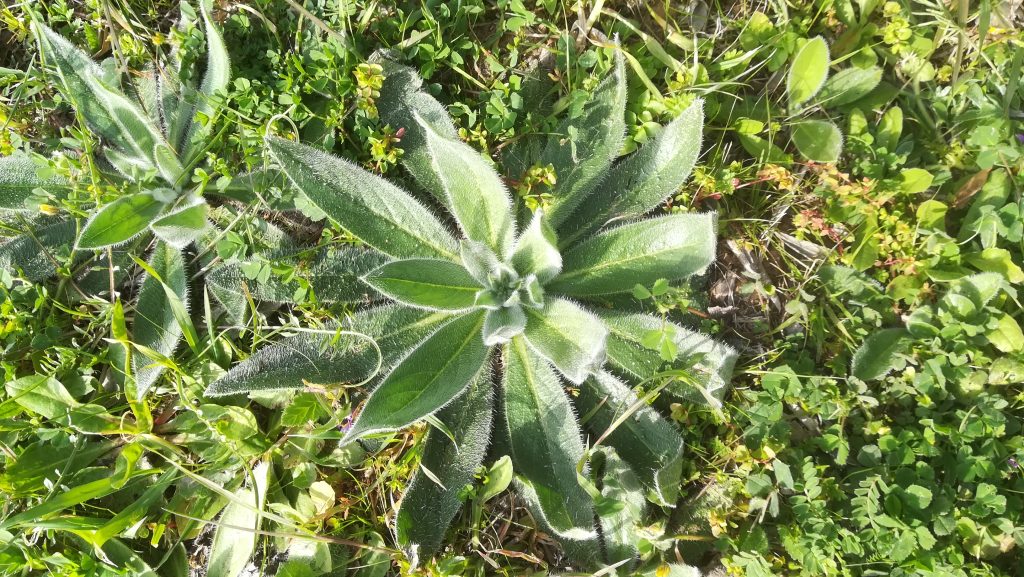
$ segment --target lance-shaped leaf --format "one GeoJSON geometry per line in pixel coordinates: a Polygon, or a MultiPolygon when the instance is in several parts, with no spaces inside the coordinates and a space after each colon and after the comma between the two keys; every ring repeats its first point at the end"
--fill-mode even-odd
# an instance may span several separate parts
{"type": "Polygon", "coordinates": [[[179,181],[184,173],[184,168],[177,156],[170,146],[163,142],[160,142],[154,147],[153,158],[156,167],[161,176],[167,184],[174,187],[178,187],[179,181]]]}
{"type": "Polygon", "coordinates": [[[638,528],[642,525],[646,504],[643,488],[637,476],[627,463],[621,459],[616,451],[600,447],[592,457],[592,476],[601,494],[601,501],[596,508],[604,554],[604,562],[609,564],[624,563],[621,567],[623,571],[628,571],[632,565],[631,560],[638,558],[638,544],[641,538],[638,528]]]}
{"type": "Polygon", "coordinates": [[[37,167],[30,157],[23,155],[17,155],[0,158],[0,209],[23,211],[30,208],[24,205],[26,200],[32,195],[33,191],[40,188],[52,193],[60,192],[69,188],[66,179],[56,176],[41,179],[37,175],[37,167]]]}
{"type": "Polygon", "coordinates": [[[865,340],[855,353],[851,362],[850,374],[862,380],[874,380],[883,378],[895,368],[900,355],[906,354],[909,350],[912,340],[908,331],[902,328],[894,328],[880,330],[873,333],[865,340]]]}
{"type": "Polygon", "coordinates": [[[649,286],[659,279],[673,280],[687,277],[704,271],[714,261],[716,217],[713,213],[670,215],[623,225],[598,234],[580,243],[563,255],[563,272],[545,287],[551,291],[573,296],[592,296],[630,291],[637,284],[649,286]]]}
{"type": "Polygon", "coordinates": [[[551,362],[567,379],[577,384],[601,368],[607,355],[605,345],[607,330],[596,316],[568,300],[550,297],[542,309],[526,307],[527,323],[524,334],[531,347],[544,358],[551,362]]]}
{"type": "Polygon", "coordinates": [[[639,217],[655,208],[668,197],[674,194],[690,175],[700,153],[703,124],[703,101],[698,99],[671,122],[651,141],[645,144],[636,152],[615,165],[587,202],[583,203],[573,218],[564,224],[561,241],[567,247],[598,228],[610,219],[639,217]]]}
{"type": "Polygon", "coordinates": [[[523,338],[517,336],[504,349],[504,375],[502,388],[505,426],[509,436],[509,451],[518,480],[535,493],[544,520],[559,536],[578,541],[593,536],[593,505],[590,497],[577,480],[577,462],[583,458],[584,449],[579,428],[568,399],[562,389],[557,375],[549,364],[529,351],[523,338]]]}
{"type": "Polygon", "coordinates": [[[405,133],[397,144],[402,150],[401,164],[412,175],[422,188],[434,195],[443,205],[449,208],[448,199],[443,193],[443,187],[437,169],[427,149],[426,134],[420,123],[414,117],[414,113],[432,128],[434,132],[442,138],[458,140],[458,133],[445,107],[433,97],[422,89],[423,80],[414,69],[394,62],[378,51],[370,59],[382,65],[385,76],[376,105],[382,120],[396,129],[405,129],[405,133]]]}
{"type": "Polygon", "coordinates": [[[196,97],[195,106],[188,119],[191,123],[189,127],[188,140],[183,157],[188,158],[198,144],[202,148],[204,137],[209,134],[213,120],[218,111],[219,105],[216,94],[227,89],[230,78],[230,59],[223,39],[218,28],[214,24],[209,0],[200,0],[199,4],[204,26],[207,49],[207,59],[205,72],[196,97]],[[197,113],[205,117],[205,123],[196,118],[197,113]]]}
{"type": "Polygon", "coordinates": [[[154,221],[165,206],[165,202],[148,192],[141,192],[120,198],[99,210],[85,225],[78,239],[78,247],[84,249],[95,249],[118,244],[129,240],[145,230],[154,221]]]}
{"type": "Polygon", "coordinates": [[[598,314],[609,331],[607,343],[608,363],[614,371],[625,377],[639,381],[644,381],[654,376],[665,363],[658,352],[644,345],[645,338],[652,333],[668,331],[677,350],[678,358],[690,362],[689,370],[694,380],[693,384],[682,379],[676,379],[664,390],[679,398],[709,404],[720,407],[727,385],[731,379],[737,356],[736,351],[727,345],[718,342],[708,336],[652,315],[623,313],[614,311],[599,311],[598,314]]]}
{"type": "MultiPolygon", "coordinates": [[[[131,329],[131,339],[133,343],[144,346],[166,357],[171,357],[184,332],[174,313],[174,306],[164,286],[168,288],[187,310],[188,304],[188,278],[184,257],[181,251],[164,242],[157,242],[147,264],[160,276],[159,280],[148,273],[143,280],[135,310],[134,320],[131,329]]],[[[163,365],[157,364],[141,353],[135,351],[132,362],[138,396],[141,398],[157,379],[164,369],[163,365]]]]}
{"type": "Polygon", "coordinates": [[[483,332],[484,343],[488,346],[506,343],[513,337],[520,334],[524,331],[527,320],[523,308],[519,304],[486,311],[483,332]]]}
{"type": "Polygon", "coordinates": [[[157,127],[139,106],[131,101],[120,91],[107,85],[102,78],[86,78],[95,96],[106,109],[119,130],[118,138],[110,143],[142,165],[156,167],[154,156],[157,145],[163,142],[162,135],[157,127]]]}
{"type": "Polygon", "coordinates": [[[592,96],[583,106],[578,116],[566,118],[549,139],[538,162],[541,166],[552,165],[556,173],[556,182],[551,191],[554,198],[547,215],[550,223],[556,230],[567,221],[599,183],[620,151],[625,137],[625,123],[626,83],[624,61],[621,50],[616,49],[616,59],[612,74],[602,81],[592,96]]]}
{"type": "Polygon", "coordinates": [[[829,47],[822,37],[818,36],[807,41],[795,55],[790,67],[787,77],[787,90],[790,106],[795,107],[805,102],[814,96],[821,88],[827,78],[830,61],[829,47]]]}
{"type": "Polygon", "coordinates": [[[270,138],[267,142],[268,149],[294,184],[312,202],[332,219],[367,244],[394,258],[414,258],[418,257],[457,260],[456,241],[444,225],[421,204],[404,191],[384,179],[335,156],[308,146],[279,138],[270,138]]]}
{"type": "Polygon", "coordinates": [[[427,151],[433,162],[448,206],[468,238],[486,244],[502,259],[508,256],[513,242],[515,224],[512,213],[512,205],[507,191],[499,176],[477,151],[459,140],[441,137],[429,123],[414,113],[416,121],[425,135],[427,151]]]}
{"type": "Polygon", "coordinates": [[[632,391],[610,374],[602,372],[586,380],[581,387],[576,403],[581,414],[590,415],[586,425],[591,432],[600,437],[613,427],[604,442],[614,448],[621,458],[630,464],[659,505],[672,507],[676,502],[681,481],[683,440],[677,430],[656,411],[647,404],[640,401],[632,391]]]}
{"type": "Polygon", "coordinates": [[[432,430],[428,433],[420,468],[430,471],[433,480],[421,471],[416,474],[402,498],[395,522],[396,540],[414,566],[422,559],[430,556],[439,549],[450,523],[462,505],[461,490],[467,485],[472,483],[475,472],[482,462],[489,444],[493,407],[492,385],[489,371],[481,371],[477,378],[461,396],[450,405],[438,412],[437,416],[455,439],[450,438],[439,430],[432,430]]]}
{"type": "Polygon", "coordinates": [[[869,94],[880,83],[883,72],[879,67],[864,68],[852,67],[843,70],[828,79],[817,96],[817,101],[827,107],[837,107],[852,103],[869,94]]]}
{"type": "Polygon", "coordinates": [[[454,262],[432,259],[408,259],[389,262],[368,273],[363,279],[369,286],[399,302],[410,306],[432,310],[462,311],[473,307],[477,292],[483,288],[464,267],[454,262]]]}
{"type": "Polygon", "coordinates": [[[47,278],[55,273],[59,265],[63,264],[66,257],[64,249],[69,249],[73,243],[76,231],[76,225],[73,219],[37,227],[29,233],[17,237],[0,246],[0,268],[10,271],[21,270],[21,276],[31,282],[37,282],[47,278]]]}
{"type": "Polygon", "coordinates": [[[182,248],[199,238],[209,226],[207,218],[209,211],[209,205],[201,198],[196,198],[191,202],[178,207],[153,221],[150,226],[156,236],[176,248],[182,248]]]}
{"type": "Polygon", "coordinates": [[[49,28],[38,19],[33,19],[31,23],[40,51],[46,61],[55,66],[64,84],[65,94],[92,129],[108,140],[117,142],[122,134],[120,128],[94,91],[94,84],[90,79],[102,77],[103,71],[88,55],[49,28]]]}
{"type": "Polygon", "coordinates": [[[368,398],[346,438],[351,440],[373,432],[397,430],[420,420],[448,404],[464,390],[481,371],[485,363],[488,350],[480,336],[483,320],[483,313],[472,313],[452,320],[418,345],[394,368],[368,398]]]}
{"type": "Polygon", "coordinates": [[[435,331],[439,325],[448,319],[448,315],[393,305],[388,305],[356,313],[339,327],[327,327],[322,331],[305,331],[263,348],[230,369],[228,373],[210,385],[204,394],[211,397],[242,393],[303,388],[307,382],[320,384],[359,383],[371,378],[380,364],[380,374],[386,374],[405,352],[435,331]],[[365,336],[349,334],[336,334],[338,330],[351,331],[365,336]]]}
{"type": "MultiPolygon", "coordinates": [[[[341,247],[320,250],[312,254],[263,255],[260,259],[277,264],[294,267],[294,277],[307,281],[319,302],[327,303],[340,302],[361,302],[377,296],[360,278],[385,263],[387,257],[375,251],[356,247],[341,247]]],[[[245,276],[240,263],[216,267],[207,274],[206,281],[209,286],[215,287],[220,295],[233,294],[245,299],[247,295],[258,301],[281,303],[294,303],[296,290],[301,286],[295,282],[287,282],[279,276],[273,274],[265,281],[252,280],[245,276]]]]}
{"type": "Polygon", "coordinates": [[[524,277],[533,273],[542,284],[557,276],[562,267],[562,258],[557,248],[557,240],[554,234],[543,217],[543,210],[538,210],[528,228],[521,234],[516,243],[515,249],[511,259],[511,263],[520,276],[524,277]]]}

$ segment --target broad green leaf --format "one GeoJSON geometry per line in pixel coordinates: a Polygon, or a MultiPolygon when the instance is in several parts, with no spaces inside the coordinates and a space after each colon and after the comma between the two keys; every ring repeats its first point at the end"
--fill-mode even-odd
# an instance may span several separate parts
{"type": "Polygon", "coordinates": [[[205,72],[196,97],[195,107],[188,119],[191,121],[187,138],[185,158],[191,157],[195,145],[204,146],[203,138],[209,134],[214,118],[218,112],[221,103],[217,99],[216,93],[227,90],[230,79],[230,61],[223,37],[214,22],[210,10],[210,0],[198,0],[203,21],[206,40],[207,56],[205,72]],[[205,117],[205,124],[196,118],[197,113],[205,117]]]}
{"type": "Polygon", "coordinates": [[[673,507],[678,499],[683,467],[683,439],[673,425],[647,404],[639,401],[638,397],[624,384],[608,373],[602,372],[588,379],[582,384],[576,404],[580,414],[590,415],[585,427],[597,438],[605,434],[611,427],[615,426],[604,442],[614,448],[620,457],[630,465],[650,492],[655,502],[662,506],[673,507]]]}
{"type": "Polygon", "coordinates": [[[443,487],[421,472],[416,474],[403,496],[395,521],[396,541],[415,567],[419,561],[432,555],[440,548],[449,525],[462,504],[461,494],[462,488],[473,482],[474,474],[481,463],[489,445],[493,407],[492,385],[489,371],[481,371],[466,391],[450,405],[438,412],[437,417],[454,434],[454,441],[437,430],[430,430],[425,443],[421,466],[431,471],[443,487]]]}
{"type": "Polygon", "coordinates": [[[700,153],[703,127],[703,101],[698,99],[671,122],[652,140],[613,167],[606,178],[572,218],[562,226],[562,246],[570,246],[577,240],[599,228],[611,218],[628,218],[639,217],[655,208],[668,197],[674,194],[689,176],[700,153]]]}
{"type": "Polygon", "coordinates": [[[543,520],[561,537],[577,540],[589,539],[593,533],[593,504],[591,498],[578,482],[576,464],[583,458],[584,448],[579,428],[568,400],[552,367],[529,350],[523,338],[517,337],[505,346],[503,361],[504,373],[502,387],[505,426],[509,437],[509,448],[514,470],[520,482],[535,494],[543,520]]]}
{"type": "Polygon", "coordinates": [[[879,330],[869,335],[855,353],[851,363],[851,375],[865,381],[881,379],[894,369],[900,355],[908,352],[910,337],[906,329],[896,328],[879,330]]]}
{"type": "Polygon", "coordinates": [[[31,282],[38,282],[47,278],[55,273],[58,266],[63,264],[66,258],[65,249],[69,251],[75,239],[76,225],[75,220],[67,220],[39,226],[30,232],[17,237],[0,246],[0,267],[13,273],[16,269],[22,271],[21,276],[31,282]]]}
{"type": "Polygon", "coordinates": [[[149,192],[140,192],[123,197],[101,208],[85,225],[78,239],[78,247],[84,249],[96,249],[118,244],[129,240],[145,230],[158,216],[165,206],[164,202],[149,192]]]}
{"type": "Polygon", "coordinates": [[[734,366],[738,355],[734,349],[700,333],[651,315],[598,310],[598,314],[609,331],[607,343],[608,363],[615,372],[632,380],[645,381],[658,373],[664,363],[658,351],[646,347],[643,342],[646,335],[669,327],[680,359],[690,359],[685,365],[690,372],[695,382],[691,384],[677,378],[665,391],[683,399],[720,406],[722,398],[731,379],[734,366]]]}
{"type": "MultiPolygon", "coordinates": [[[[77,435],[75,440],[71,441],[68,435],[58,435],[43,441],[23,444],[17,459],[7,464],[0,478],[0,488],[6,495],[16,498],[29,497],[47,489],[44,479],[56,479],[60,471],[78,471],[90,466],[98,459],[116,447],[114,441],[93,441],[94,438],[77,435]]],[[[9,392],[4,405],[19,404],[9,392]]],[[[48,379],[41,375],[33,375],[22,379],[48,379]]],[[[20,381],[22,386],[33,384],[31,380],[25,381],[17,378],[16,383],[20,381]]],[[[13,385],[9,382],[5,388],[11,389],[13,385]]]]}
{"type": "Polygon", "coordinates": [[[542,309],[523,308],[527,315],[527,323],[524,334],[525,339],[539,355],[550,362],[571,382],[578,384],[603,366],[605,360],[607,330],[599,319],[588,311],[565,299],[550,298],[542,309]]]}
{"type": "Polygon", "coordinates": [[[483,329],[483,337],[485,345],[490,346],[506,343],[513,337],[524,332],[527,320],[520,304],[486,311],[483,329]]]}
{"type": "Polygon", "coordinates": [[[642,486],[635,473],[619,455],[616,451],[601,447],[593,458],[594,463],[592,473],[596,484],[601,492],[601,498],[595,508],[600,526],[604,549],[604,562],[611,564],[627,562],[621,566],[623,571],[628,571],[631,567],[630,561],[638,557],[638,544],[642,538],[639,529],[643,524],[646,502],[642,486]]]}
{"type": "Polygon", "coordinates": [[[425,136],[427,152],[434,164],[436,173],[448,206],[468,239],[484,243],[502,259],[507,258],[512,246],[515,229],[511,200],[500,177],[478,152],[460,140],[442,137],[423,119],[414,113],[415,118],[425,136]]]}
{"type": "Polygon", "coordinates": [[[101,406],[93,404],[82,404],[72,397],[62,383],[53,378],[42,375],[33,375],[8,382],[5,387],[9,397],[13,402],[53,422],[88,433],[101,433],[118,430],[118,421],[101,406]]]}
{"type": "Polygon", "coordinates": [[[385,374],[407,351],[432,333],[449,316],[396,305],[387,305],[356,313],[338,327],[329,326],[321,332],[302,332],[261,349],[229,370],[227,374],[210,385],[204,393],[208,398],[253,391],[268,391],[304,388],[307,382],[321,384],[358,383],[372,378],[381,364],[380,373],[385,374]],[[366,335],[377,342],[381,357],[370,339],[351,334],[335,335],[337,330],[351,331],[366,335]]]}
{"type": "Polygon", "coordinates": [[[488,349],[483,343],[480,333],[483,323],[483,313],[471,313],[450,321],[415,347],[387,376],[368,398],[346,438],[350,440],[374,432],[397,430],[421,420],[449,403],[463,391],[479,374],[487,361],[488,349]]]}
{"type": "Polygon", "coordinates": [[[149,226],[157,237],[176,248],[183,248],[200,237],[210,225],[207,216],[209,212],[209,205],[199,197],[194,202],[174,209],[153,221],[149,226]]]}
{"type": "Polygon", "coordinates": [[[491,464],[488,469],[484,480],[480,487],[479,492],[475,498],[478,503],[485,503],[502,493],[509,487],[514,477],[514,470],[511,459],[508,455],[504,455],[491,464]]]}
{"type": "Polygon", "coordinates": [[[414,258],[418,257],[457,260],[456,241],[442,223],[421,204],[404,191],[384,179],[335,156],[305,145],[274,137],[266,142],[271,153],[295,185],[313,203],[344,228],[369,245],[394,258],[414,258]]]}
{"type": "Polygon", "coordinates": [[[557,240],[543,217],[543,211],[539,209],[535,214],[531,223],[517,240],[511,260],[512,265],[522,278],[533,273],[542,284],[557,276],[562,268],[562,258],[557,248],[557,240]]]}
{"type": "Polygon", "coordinates": [[[472,308],[478,291],[483,288],[466,269],[454,262],[431,259],[409,259],[389,262],[368,273],[363,280],[375,290],[405,305],[432,310],[460,311],[472,308]]]}
{"type": "Polygon", "coordinates": [[[444,187],[437,172],[437,168],[428,152],[425,132],[420,123],[414,118],[414,114],[431,127],[436,134],[445,139],[458,140],[458,133],[445,107],[433,97],[422,89],[423,80],[413,69],[390,60],[380,51],[370,59],[381,64],[384,70],[385,77],[377,103],[381,119],[390,126],[404,128],[405,132],[397,146],[402,149],[401,165],[411,173],[422,188],[434,195],[441,204],[449,208],[448,199],[443,193],[444,187]]]}
{"type": "MultiPolygon", "coordinates": [[[[935,177],[926,170],[919,168],[909,168],[901,171],[900,175],[901,181],[901,189],[908,194],[915,194],[925,192],[931,185],[935,177]]],[[[932,200],[925,203],[930,202],[940,205],[944,210],[945,206],[936,201],[932,200]]],[[[924,202],[920,206],[925,206],[924,202]]]]}
{"type": "Polygon", "coordinates": [[[242,269],[248,264],[258,265],[265,261],[267,266],[292,267],[294,272],[288,276],[294,280],[302,279],[307,282],[319,302],[327,303],[342,302],[360,302],[380,298],[360,278],[388,261],[387,257],[376,251],[360,248],[343,246],[312,252],[267,254],[246,262],[220,266],[211,270],[206,277],[207,285],[217,289],[218,300],[224,295],[235,295],[244,301],[248,295],[257,301],[281,303],[296,303],[295,293],[302,286],[297,282],[290,282],[278,275],[272,274],[266,279],[250,279],[242,269]]]}
{"type": "Polygon", "coordinates": [[[54,176],[42,178],[37,176],[37,167],[30,157],[23,155],[16,155],[0,158],[0,209],[23,211],[31,209],[25,205],[25,201],[32,195],[34,190],[40,188],[52,193],[57,193],[66,190],[69,186],[65,178],[54,176]]]}
{"type": "Polygon", "coordinates": [[[787,91],[790,107],[795,107],[811,99],[822,87],[827,77],[830,61],[829,48],[824,38],[818,36],[809,40],[798,50],[791,63],[787,77],[787,91]]]}
{"type": "Polygon", "coordinates": [[[261,527],[262,517],[260,513],[265,507],[270,481],[271,467],[268,462],[262,461],[252,470],[253,482],[251,487],[238,489],[234,494],[232,500],[225,508],[220,518],[211,543],[206,573],[207,577],[238,577],[244,570],[255,550],[258,542],[258,531],[261,527]]]}
{"type": "Polygon", "coordinates": [[[804,120],[793,125],[791,129],[791,138],[798,151],[808,160],[819,162],[837,162],[843,148],[843,135],[837,126],[829,120],[804,120]]]}
{"type": "Polygon", "coordinates": [[[540,166],[553,165],[556,175],[556,182],[550,191],[554,198],[546,216],[552,227],[558,230],[588,197],[605,176],[613,161],[620,152],[625,135],[626,78],[622,50],[617,48],[615,65],[610,75],[602,81],[591,97],[582,107],[579,115],[566,117],[550,136],[538,162],[540,166]]]}
{"type": "MultiPolygon", "coordinates": [[[[157,242],[148,262],[149,266],[159,275],[160,281],[147,273],[142,283],[131,328],[132,342],[157,352],[166,357],[171,357],[181,339],[183,331],[167,293],[165,285],[187,309],[188,303],[188,277],[184,256],[181,251],[163,242],[157,242]]],[[[157,364],[140,352],[134,352],[132,359],[132,370],[135,378],[137,395],[141,398],[155,382],[164,369],[162,365],[157,364]]]]}
{"type": "Polygon", "coordinates": [[[738,134],[737,136],[743,148],[757,160],[763,163],[770,163],[786,165],[793,163],[793,158],[775,143],[755,135],[745,134],[738,134]]]}
{"type": "Polygon", "coordinates": [[[880,83],[883,71],[879,67],[864,68],[852,67],[843,70],[831,77],[825,82],[817,96],[816,101],[826,107],[837,107],[852,103],[867,95],[880,83]]]}
{"type": "Polygon", "coordinates": [[[715,259],[716,215],[712,213],[698,214],[678,214],[659,217],[620,226],[598,234],[578,244],[563,255],[563,272],[546,286],[546,290],[573,296],[592,296],[632,291],[637,284],[649,286],[659,279],[675,280],[702,273],[715,259]]]}
{"type": "Polygon", "coordinates": [[[904,116],[902,109],[898,106],[893,106],[886,111],[879,122],[876,131],[876,145],[889,151],[895,151],[902,133],[904,116]]]}
{"type": "Polygon", "coordinates": [[[989,172],[981,188],[974,197],[966,215],[963,219],[958,232],[958,240],[963,242],[970,238],[977,236],[982,221],[987,213],[996,211],[1003,207],[1007,202],[1012,189],[1012,182],[1005,170],[1000,168],[989,172]]]}
{"type": "Polygon", "coordinates": [[[1008,314],[1001,316],[994,330],[988,333],[987,337],[990,343],[1003,353],[1016,353],[1024,349],[1024,333],[1015,319],[1008,314]]]}

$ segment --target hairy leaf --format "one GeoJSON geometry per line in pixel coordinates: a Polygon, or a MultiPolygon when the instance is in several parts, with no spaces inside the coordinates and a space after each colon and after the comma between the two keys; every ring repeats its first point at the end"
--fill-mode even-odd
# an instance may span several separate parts
{"type": "Polygon", "coordinates": [[[609,364],[616,372],[638,381],[644,381],[654,376],[664,363],[658,351],[649,348],[643,344],[644,338],[653,332],[669,329],[680,359],[691,359],[689,369],[696,383],[691,385],[680,379],[675,379],[665,391],[686,400],[710,403],[719,407],[731,377],[738,354],[734,349],[707,336],[652,315],[624,313],[613,311],[597,311],[609,332],[607,347],[609,364]],[[694,390],[697,386],[704,390],[694,390]]]}
{"type": "Polygon", "coordinates": [[[454,262],[431,259],[409,259],[389,262],[368,273],[363,280],[373,288],[399,302],[410,306],[432,310],[460,311],[473,308],[476,294],[483,288],[464,267],[454,262]]]}
{"type": "Polygon", "coordinates": [[[906,329],[896,328],[879,330],[869,335],[855,353],[851,363],[851,375],[863,380],[874,380],[882,378],[895,368],[899,355],[906,353],[909,347],[910,336],[906,329]]]}
{"type": "Polygon", "coordinates": [[[606,433],[611,426],[616,426],[605,440],[634,470],[651,493],[655,502],[662,506],[673,507],[679,495],[683,464],[683,440],[676,428],[646,403],[638,403],[639,399],[630,389],[612,375],[602,372],[584,381],[576,402],[581,414],[591,415],[585,426],[595,435],[600,436],[606,433]]]}
{"type": "Polygon", "coordinates": [[[253,486],[246,488],[241,488],[234,493],[232,501],[225,507],[213,536],[206,573],[207,577],[238,577],[244,570],[256,548],[258,537],[257,531],[261,528],[262,517],[260,513],[265,507],[270,482],[271,468],[269,462],[261,462],[253,470],[253,486]]]}
{"type": "Polygon", "coordinates": [[[554,229],[558,229],[566,222],[605,176],[612,162],[621,150],[625,135],[625,123],[626,83],[624,61],[621,50],[616,50],[615,66],[611,74],[601,82],[590,99],[584,104],[578,116],[565,118],[549,139],[538,162],[542,166],[553,165],[556,175],[556,182],[551,191],[554,199],[546,216],[554,229]]]}
{"type": "Polygon", "coordinates": [[[443,487],[422,472],[416,474],[402,498],[395,522],[396,540],[414,566],[422,559],[430,556],[439,549],[449,525],[462,504],[461,491],[463,487],[473,482],[474,474],[484,458],[489,443],[493,408],[493,398],[489,371],[482,371],[464,393],[450,405],[438,412],[437,417],[454,436],[454,441],[439,430],[432,430],[428,433],[420,466],[430,471],[443,487]]]}
{"type": "Polygon", "coordinates": [[[520,334],[524,331],[527,320],[523,309],[519,304],[486,311],[483,332],[484,343],[488,346],[506,343],[513,337],[520,334]]]}
{"type": "Polygon", "coordinates": [[[826,107],[837,107],[852,103],[869,94],[880,83],[883,72],[879,67],[864,68],[852,67],[843,70],[828,79],[817,96],[817,101],[826,107]]]}
{"type": "Polygon", "coordinates": [[[400,429],[422,419],[448,404],[464,390],[477,377],[485,363],[488,351],[480,336],[483,320],[483,313],[471,313],[450,321],[414,348],[388,375],[370,395],[346,438],[351,440],[370,433],[400,429]]]}
{"type": "MultiPolygon", "coordinates": [[[[181,339],[183,331],[175,316],[172,305],[164,288],[165,283],[183,305],[188,306],[188,279],[184,256],[181,251],[164,242],[157,242],[148,263],[162,281],[147,274],[140,290],[131,331],[132,342],[142,345],[167,357],[171,356],[181,339]]],[[[142,397],[153,384],[165,368],[155,363],[143,354],[136,352],[132,361],[138,396],[142,397]]]]}
{"type": "Polygon", "coordinates": [[[838,127],[830,121],[824,120],[805,120],[792,125],[791,136],[794,144],[802,155],[808,160],[819,162],[834,162],[838,160],[843,148],[843,136],[838,127]]]}
{"type": "Polygon", "coordinates": [[[563,255],[563,272],[546,286],[548,290],[572,296],[593,296],[631,291],[636,284],[649,286],[659,279],[675,280],[700,273],[713,262],[715,255],[715,240],[716,216],[711,213],[699,214],[678,214],[654,218],[617,227],[601,233],[578,244],[563,255]]]}
{"type": "Polygon", "coordinates": [[[830,61],[829,48],[825,40],[818,36],[807,41],[795,55],[791,64],[787,78],[787,90],[790,106],[795,107],[812,98],[821,88],[827,78],[830,61]]]}
{"type": "Polygon", "coordinates": [[[29,209],[24,203],[32,194],[35,189],[40,188],[52,193],[62,192],[68,188],[68,184],[65,178],[54,176],[40,179],[37,175],[36,165],[29,156],[21,155],[15,155],[7,157],[0,158],[0,209],[24,211],[29,209]]]}
{"type": "Polygon", "coordinates": [[[396,305],[389,305],[358,312],[337,327],[326,327],[323,332],[302,332],[261,349],[229,370],[227,374],[210,385],[204,394],[211,397],[256,391],[269,391],[305,388],[305,383],[335,384],[346,382],[358,383],[373,377],[379,363],[383,375],[401,358],[402,354],[432,333],[449,316],[396,305]],[[379,360],[377,350],[367,338],[354,335],[334,335],[335,330],[352,331],[366,335],[375,340],[383,358],[379,360]]]}
{"type": "Polygon", "coordinates": [[[426,138],[427,153],[431,158],[448,205],[467,238],[486,244],[502,259],[506,258],[511,250],[515,229],[511,200],[501,178],[476,150],[457,139],[445,138],[438,134],[428,122],[416,115],[415,118],[426,138]]]}
{"type": "Polygon", "coordinates": [[[457,260],[456,241],[442,223],[421,204],[404,191],[387,181],[335,156],[308,146],[279,138],[270,138],[267,142],[269,150],[298,189],[331,218],[367,244],[394,258],[413,258],[418,257],[457,260]]]}
{"type": "Polygon", "coordinates": [[[611,218],[629,218],[638,217],[652,210],[668,197],[674,194],[690,174],[700,153],[703,127],[703,101],[698,99],[663,129],[654,139],[614,166],[589,200],[581,205],[576,215],[562,226],[562,246],[569,246],[582,237],[599,228],[611,218]]]}
{"type": "Polygon", "coordinates": [[[150,226],[156,236],[176,248],[183,248],[200,237],[210,225],[207,219],[209,211],[209,205],[199,197],[194,202],[186,204],[171,211],[152,222],[150,226]]]}
{"type": "Polygon", "coordinates": [[[577,480],[576,463],[582,459],[584,450],[579,428],[568,400],[560,385],[557,375],[549,364],[529,351],[523,338],[517,336],[504,349],[503,399],[505,426],[509,436],[510,454],[518,480],[535,493],[544,520],[560,536],[581,541],[593,535],[593,501],[577,480]]]}
{"type": "Polygon", "coordinates": [[[534,274],[541,283],[545,283],[559,274],[562,268],[562,258],[557,248],[557,240],[553,232],[544,219],[542,210],[538,210],[529,226],[520,236],[517,241],[511,263],[520,276],[534,274]]]}
{"type": "Polygon", "coordinates": [[[606,563],[612,564],[626,562],[622,570],[627,571],[632,565],[628,562],[638,557],[638,544],[641,538],[638,528],[642,525],[646,504],[643,488],[635,473],[619,455],[616,451],[601,447],[592,459],[599,462],[594,463],[593,476],[601,492],[602,504],[596,507],[606,563]]]}
{"type": "Polygon", "coordinates": [[[164,202],[149,192],[141,192],[122,197],[100,209],[85,225],[78,239],[78,247],[84,249],[98,249],[128,241],[143,231],[154,221],[165,206],[164,202]]]}
{"type": "Polygon", "coordinates": [[[524,336],[532,348],[549,361],[569,380],[577,384],[600,369],[605,360],[607,330],[599,319],[591,313],[568,300],[551,297],[542,309],[526,308],[527,320],[524,336]]]}
{"type": "Polygon", "coordinates": [[[188,118],[191,122],[184,157],[188,158],[192,154],[194,145],[204,146],[203,138],[209,134],[213,120],[220,106],[215,93],[227,90],[230,79],[230,61],[224,40],[214,22],[210,10],[210,0],[199,0],[200,10],[204,26],[207,50],[207,58],[205,72],[196,97],[195,107],[188,118]],[[198,113],[206,118],[205,124],[195,118],[198,113]]]}
{"type": "Polygon", "coordinates": [[[47,278],[55,273],[59,264],[63,264],[64,255],[61,254],[65,248],[70,249],[76,233],[76,224],[74,220],[67,220],[39,226],[30,232],[17,237],[0,246],[0,267],[10,271],[21,270],[21,276],[31,282],[37,282],[47,278]]]}

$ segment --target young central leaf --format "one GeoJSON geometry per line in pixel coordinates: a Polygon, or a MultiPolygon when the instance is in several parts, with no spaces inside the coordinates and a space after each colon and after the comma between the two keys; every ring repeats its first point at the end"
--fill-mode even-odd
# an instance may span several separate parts
{"type": "Polygon", "coordinates": [[[410,259],[386,263],[365,276],[364,281],[378,291],[401,303],[420,308],[455,311],[470,309],[474,306],[477,293],[482,289],[481,285],[475,280],[465,268],[453,262],[430,259],[410,259]]]}

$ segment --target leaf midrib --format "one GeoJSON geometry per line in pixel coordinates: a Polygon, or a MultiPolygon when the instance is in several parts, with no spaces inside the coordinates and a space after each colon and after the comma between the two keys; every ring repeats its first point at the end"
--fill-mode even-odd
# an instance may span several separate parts
{"type": "MultiPolygon", "coordinates": [[[[612,261],[603,261],[585,268],[576,269],[563,274],[558,277],[558,281],[563,281],[577,277],[584,274],[595,274],[610,267],[624,265],[639,260],[656,257],[666,253],[685,249],[685,245],[674,245],[674,246],[660,250],[645,253],[632,257],[619,259],[612,261]]],[[[579,249],[585,248],[585,245],[579,249]]]]}

